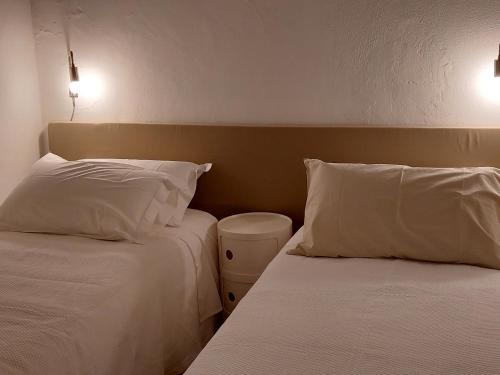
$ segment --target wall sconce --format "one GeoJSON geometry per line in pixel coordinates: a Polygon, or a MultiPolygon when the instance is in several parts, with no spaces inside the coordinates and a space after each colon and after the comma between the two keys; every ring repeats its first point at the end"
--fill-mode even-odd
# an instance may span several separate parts
{"type": "Polygon", "coordinates": [[[69,90],[69,95],[72,100],[72,104],[73,108],[71,116],[70,121],[73,121],[76,105],[75,100],[79,94],[80,85],[78,69],[74,63],[74,58],[73,51],[70,50],[68,55],[69,63],[69,73],[70,77],[69,90]]]}
{"type": "Polygon", "coordinates": [[[494,70],[494,76],[496,77],[500,77],[500,46],[499,48],[499,55],[497,59],[496,61],[495,59],[494,70]]]}
{"type": "Polygon", "coordinates": [[[74,98],[78,97],[80,81],[79,83],[79,77],[78,68],[75,66],[74,61],[73,51],[69,51],[69,71],[70,75],[69,94],[70,98],[74,98]]]}

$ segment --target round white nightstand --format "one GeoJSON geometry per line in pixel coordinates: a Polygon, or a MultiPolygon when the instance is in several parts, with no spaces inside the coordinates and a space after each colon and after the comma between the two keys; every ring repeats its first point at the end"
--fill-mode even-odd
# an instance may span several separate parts
{"type": "Polygon", "coordinates": [[[221,287],[223,296],[224,316],[228,316],[260,276],[268,264],[292,236],[292,219],[280,214],[260,212],[257,213],[248,213],[236,215],[225,218],[218,223],[219,254],[221,277],[221,287]]]}

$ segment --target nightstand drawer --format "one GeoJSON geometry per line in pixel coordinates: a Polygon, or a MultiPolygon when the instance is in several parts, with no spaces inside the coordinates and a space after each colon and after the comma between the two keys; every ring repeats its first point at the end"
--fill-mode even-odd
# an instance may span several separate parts
{"type": "Polygon", "coordinates": [[[256,274],[262,273],[268,264],[279,251],[278,244],[278,240],[274,238],[258,240],[252,240],[234,239],[221,236],[221,252],[220,257],[222,269],[235,273],[256,274]]]}
{"type": "Polygon", "coordinates": [[[228,312],[232,312],[241,299],[246,295],[253,285],[253,283],[243,283],[228,279],[223,279],[222,285],[223,285],[222,291],[223,293],[222,303],[223,301],[224,310],[228,312]]]}

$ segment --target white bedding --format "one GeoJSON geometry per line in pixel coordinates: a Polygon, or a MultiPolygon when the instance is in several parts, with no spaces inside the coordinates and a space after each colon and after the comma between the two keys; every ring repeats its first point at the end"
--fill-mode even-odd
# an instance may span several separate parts
{"type": "Polygon", "coordinates": [[[369,259],[309,258],[285,254],[286,250],[295,246],[302,237],[299,231],[275,259],[188,370],[185,375],[285,374],[500,374],[500,271],[464,265],[437,264],[403,260],[369,259]]]}
{"type": "Polygon", "coordinates": [[[145,246],[123,242],[111,242],[68,236],[1,232],[0,240],[0,374],[104,374],[177,374],[183,371],[201,349],[204,342],[202,327],[205,321],[221,309],[217,288],[216,263],[216,219],[202,211],[188,210],[182,227],[158,229],[155,237],[144,238],[145,246]]]}

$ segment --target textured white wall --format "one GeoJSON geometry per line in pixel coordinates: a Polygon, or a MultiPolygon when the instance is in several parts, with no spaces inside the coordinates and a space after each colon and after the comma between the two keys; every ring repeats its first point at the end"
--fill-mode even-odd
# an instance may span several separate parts
{"type": "Polygon", "coordinates": [[[29,0],[0,0],[0,177],[0,204],[8,193],[25,174],[31,165],[39,155],[39,135],[42,128],[41,121],[38,80],[35,57],[35,50],[29,0]]]}
{"type": "Polygon", "coordinates": [[[83,76],[101,76],[102,94],[91,98],[88,93],[82,94],[76,119],[84,121],[125,121],[349,123],[443,126],[500,125],[500,100],[492,101],[480,95],[477,88],[479,70],[491,69],[500,39],[500,1],[472,0],[209,0],[32,0],[45,120],[68,120],[71,110],[67,90],[66,31],[83,76]]]}

